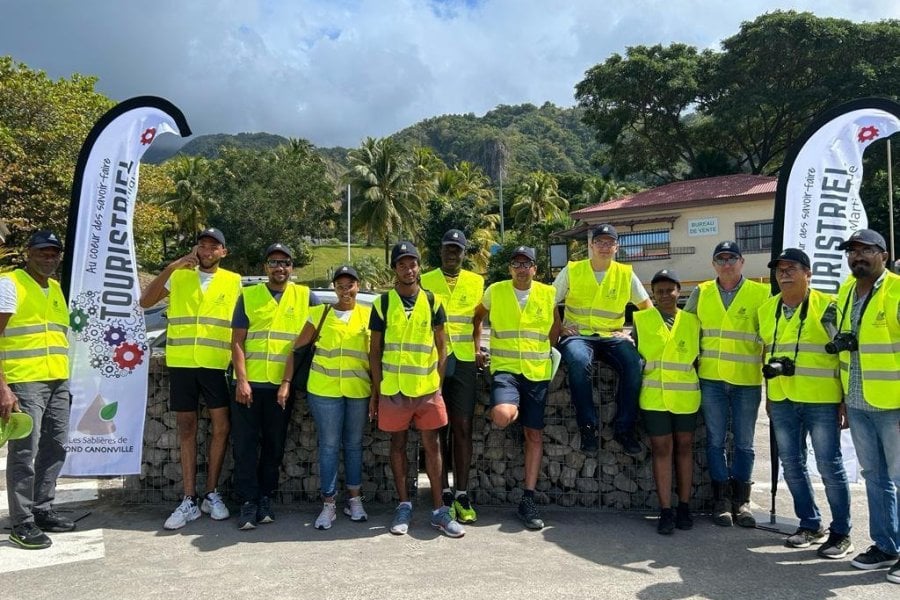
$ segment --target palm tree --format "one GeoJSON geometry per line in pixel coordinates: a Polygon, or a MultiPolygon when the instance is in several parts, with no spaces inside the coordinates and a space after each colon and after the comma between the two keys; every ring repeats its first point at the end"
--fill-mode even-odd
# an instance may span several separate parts
{"type": "Polygon", "coordinates": [[[410,159],[402,147],[390,138],[375,139],[370,137],[365,139],[360,147],[348,153],[350,168],[346,176],[355,190],[354,197],[360,199],[355,203],[351,223],[355,229],[366,231],[370,244],[376,237],[384,240],[385,262],[389,262],[389,248],[391,238],[402,230],[416,231],[425,212],[423,203],[414,190],[415,181],[410,166],[410,159]]]}
{"type": "Polygon", "coordinates": [[[557,179],[552,175],[543,171],[537,171],[529,174],[521,186],[510,210],[510,214],[513,218],[515,223],[522,228],[528,228],[547,221],[562,218],[568,209],[568,201],[559,194],[557,179]]]}
{"type": "Polygon", "coordinates": [[[171,210],[175,215],[180,233],[187,239],[191,239],[206,226],[207,219],[212,212],[218,208],[218,201],[205,193],[204,187],[209,175],[209,162],[202,157],[190,156],[177,156],[167,165],[169,174],[175,185],[175,189],[167,194],[161,203],[171,210]]]}
{"type": "Polygon", "coordinates": [[[624,184],[613,179],[605,179],[601,177],[590,177],[583,182],[581,193],[574,199],[572,208],[580,208],[606,202],[626,195],[632,192],[629,187],[624,184]]]}

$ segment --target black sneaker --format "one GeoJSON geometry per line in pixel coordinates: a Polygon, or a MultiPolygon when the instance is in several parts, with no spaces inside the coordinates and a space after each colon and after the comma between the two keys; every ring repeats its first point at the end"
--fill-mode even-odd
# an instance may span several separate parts
{"type": "Polygon", "coordinates": [[[851,564],[853,567],[864,570],[872,570],[891,567],[900,557],[882,551],[875,545],[871,545],[866,551],[858,555],[852,559],[851,564]]]}
{"type": "Polygon", "coordinates": [[[675,511],[671,508],[666,508],[661,510],[657,526],[657,533],[664,535],[672,535],[676,526],[675,517],[675,511]]]}
{"type": "Polygon", "coordinates": [[[266,496],[261,496],[257,510],[256,518],[256,522],[265,524],[274,522],[275,516],[272,506],[272,501],[270,497],[266,496]]]}
{"type": "Polygon", "coordinates": [[[690,530],[693,526],[693,520],[689,508],[689,504],[685,502],[680,502],[676,510],[675,525],[679,530],[690,530]]]}
{"type": "Polygon", "coordinates": [[[635,456],[641,454],[642,449],[633,432],[630,431],[626,432],[617,432],[614,436],[614,440],[622,446],[626,455],[635,456]]]}
{"type": "Polygon", "coordinates": [[[534,530],[541,530],[544,526],[544,522],[540,519],[539,512],[534,502],[533,498],[524,497],[519,504],[517,511],[517,516],[524,524],[526,528],[534,530]]]}
{"type": "Polygon", "coordinates": [[[580,428],[581,438],[581,452],[597,452],[599,447],[599,439],[597,425],[587,425],[580,428]]]}
{"type": "Polygon", "coordinates": [[[256,502],[246,501],[241,505],[238,520],[238,528],[241,530],[250,530],[256,528],[256,520],[258,509],[256,502]]]}
{"type": "Polygon", "coordinates": [[[23,549],[32,550],[46,549],[52,545],[51,539],[32,522],[27,522],[13,527],[8,540],[23,549]]]}
{"type": "Polygon", "coordinates": [[[53,532],[68,532],[74,530],[76,526],[75,522],[62,516],[52,509],[45,511],[34,511],[35,525],[44,531],[53,532]]]}
{"type": "Polygon", "coordinates": [[[822,558],[835,559],[844,558],[854,550],[851,540],[849,535],[831,532],[828,538],[820,547],[817,551],[817,555],[822,558]]]}

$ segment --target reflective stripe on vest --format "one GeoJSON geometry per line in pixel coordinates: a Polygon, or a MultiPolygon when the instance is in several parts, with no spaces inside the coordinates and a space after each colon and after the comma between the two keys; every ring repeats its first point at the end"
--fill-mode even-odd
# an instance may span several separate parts
{"type": "Polygon", "coordinates": [[[0,337],[0,360],[6,381],[10,383],[22,383],[65,379],[69,378],[68,343],[66,336],[69,323],[69,312],[59,284],[55,279],[49,279],[47,292],[25,271],[18,269],[2,276],[11,280],[16,289],[17,300],[16,311],[9,319],[4,332],[0,337]]]}
{"type": "MultiPolygon", "coordinates": [[[[859,362],[862,373],[862,390],[864,399],[873,406],[882,409],[900,409],[900,322],[897,317],[898,307],[900,303],[900,276],[886,271],[879,290],[872,296],[860,321],[858,333],[859,362]]],[[[838,308],[848,307],[843,319],[841,331],[851,331],[851,301],[847,302],[855,290],[856,280],[851,275],[839,290],[838,308]]],[[[848,393],[850,352],[841,352],[841,380],[844,393],[848,393]]]]}
{"type": "Polygon", "coordinates": [[[554,321],[555,301],[555,287],[537,282],[531,282],[531,290],[524,308],[520,308],[511,279],[493,284],[490,289],[491,354],[490,369],[492,373],[500,371],[522,375],[532,381],[549,381],[551,372],[550,347],[549,333],[554,321]]]}
{"type": "Polygon", "coordinates": [[[762,347],[758,339],[758,309],[769,297],[769,289],[766,285],[745,279],[726,312],[716,282],[712,280],[699,284],[697,312],[701,327],[699,378],[723,381],[736,385],[761,385],[762,347]]]}
{"type": "Polygon", "coordinates": [[[244,346],[248,382],[279,384],[284,377],[285,365],[288,356],[292,350],[293,342],[301,331],[308,318],[310,291],[306,286],[288,283],[279,301],[275,301],[264,282],[243,290],[244,308],[249,320],[248,334],[244,346]]]}
{"type": "Polygon", "coordinates": [[[477,274],[466,270],[460,270],[456,284],[451,292],[441,269],[435,269],[421,276],[421,286],[434,294],[443,306],[447,316],[446,330],[448,345],[447,355],[454,354],[458,360],[470,362],[475,361],[475,351],[473,335],[473,318],[476,307],[481,303],[484,287],[484,278],[477,274]]]}
{"type": "MultiPolygon", "coordinates": [[[[307,388],[309,393],[331,398],[368,398],[371,393],[371,378],[369,372],[368,352],[370,335],[368,330],[371,308],[356,304],[348,321],[344,322],[331,310],[322,325],[316,345],[307,388]]],[[[314,325],[318,323],[326,306],[322,305],[311,308],[309,319],[314,325]]]]}
{"type": "MultiPolygon", "coordinates": [[[[401,299],[394,289],[388,292],[387,314],[382,359],[382,378],[380,386],[380,393],[386,395],[395,395],[399,393],[409,397],[418,397],[433,393],[439,389],[440,377],[437,369],[438,363],[438,355],[434,342],[434,332],[432,326],[431,306],[424,291],[418,293],[412,312],[407,316],[401,299]]],[[[381,303],[379,296],[373,307],[384,320],[384,315],[380,315],[381,303]]],[[[435,299],[435,311],[441,304],[435,299]]]]}
{"type": "Polygon", "coordinates": [[[205,292],[201,288],[197,270],[180,269],[173,272],[170,278],[170,296],[167,314],[166,365],[174,367],[226,369],[231,359],[231,320],[236,302],[241,290],[240,275],[219,267],[214,273],[205,292]]]}
{"type": "Polygon", "coordinates": [[[612,261],[601,283],[599,285],[589,259],[568,263],[569,289],[565,299],[565,322],[576,324],[581,335],[601,334],[620,330],[624,327],[625,308],[631,297],[632,266],[612,261]]]}
{"type": "Polygon", "coordinates": [[[670,331],[658,309],[652,308],[635,312],[633,317],[637,335],[638,351],[646,361],[638,405],[644,410],[667,411],[677,414],[694,414],[699,408],[701,400],[698,375],[693,365],[699,354],[700,327],[699,320],[695,315],[679,310],[670,331]]]}
{"type": "MultiPolygon", "coordinates": [[[[838,356],[825,353],[824,346],[831,338],[820,321],[826,310],[833,302],[833,298],[812,288],[809,295],[807,313],[800,335],[800,343],[796,358],[796,367],[794,376],[777,376],[767,381],[767,399],[774,401],[788,400],[805,403],[839,403],[843,396],[838,375],[838,356]]],[[[775,357],[784,356],[793,360],[800,324],[801,308],[796,309],[789,321],[782,316],[777,322],[778,339],[774,340],[776,325],[776,310],[782,294],[778,294],[765,302],[758,310],[760,335],[765,345],[764,364],[772,354],[772,345],[775,344],[775,357]]]]}

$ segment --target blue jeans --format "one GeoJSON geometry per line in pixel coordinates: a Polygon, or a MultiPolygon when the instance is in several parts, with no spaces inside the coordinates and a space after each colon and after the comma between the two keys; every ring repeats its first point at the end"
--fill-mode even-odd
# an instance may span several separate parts
{"type": "Polygon", "coordinates": [[[617,412],[614,429],[617,433],[633,431],[638,416],[638,401],[642,379],[642,368],[639,355],[633,343],[628,339],[616,337],[596,337],[589,339],[573,336],[563,340],[560,345],[560,351],[567,368],[569,385],[579,427],[598,424],[597,410],[594,404],[591,375],[594,353],[618,374],[618,385],[616,393],[617,412]]]}
{"type": "Polygon", "coordinates": [[[876,546],[884,552],[895,555],[900,554],[900,507],[897,496],[900,485],[900,409],[878,412],[870,412],[848,407],[851,434],[866,486],[869,515],[869,534],[876,546]]]}
{"type": "Polygon", "coordinates": [[[307,400],[316,425],[318,441],[318,456],[321,494],[326,498],[331,498],[336,494],[339,454],[342,445],[344,452],[346,484],[348,489],[357,490],[361,487],[362,473],[362,444],[363,432],[368,419],[368,398],[326,397],[308,393],[307,400]]]}
{"type": "Polygon", "coordinates": [[[800,527],[819,531],[822,521],[821,514],[816,504],[807,468],[807,435],[810,436],[817,466],[825,487],[826,496],[831,510],[832,520],[829,528],[832,533],[847,535],[851,530],[849,485],[844,467],[840,444],[839,405],[794,402],[789,400],[770,402],[770,415],[785,478],[793,499],[795,514],[800,519],[800,527]]]}
{"type": "Polygon", "coordinates": [[[701,399],[701,408],[707,430],[707,454],[708,466],[712,480],[719,482],[727,481],[730,477],[742,482],[749,482],[751,479],[755,456],[753,444],[754,431],[761,399],[761,386],[751,386],[735,385],[717,380],[700,379],[701,399]],[[725,443],[730,415],[733,436],[734,456],[730,471],[727,464],[725,443]]]}

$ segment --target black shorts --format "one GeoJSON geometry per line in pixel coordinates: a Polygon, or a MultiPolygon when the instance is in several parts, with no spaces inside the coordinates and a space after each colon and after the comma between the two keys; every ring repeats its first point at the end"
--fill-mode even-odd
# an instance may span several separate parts
{"type": "Polygon", "coordinates": [[[471,420],[474,414],[477,392],[476,384],[477,376],[476,365],[474,361],[459,361],[452,353],[448,358],[442,390],[442,394],[449,416],[471,420]]]}
{"type": "Polygon", "coordinates": [[[195,368],[169,367],[169,387],[170,391],[169,406],[170,410],[178,412],[188,412],[198,410],[200,396],[202,395],[207,408],[212,409],[229,407],[231,394],[227,379],[225,370],[205,368],[195,368]]]}
{"type": "Polygon", "coordinates": [[[643,420],[646,431],[651,436],[665,436],[674,433],[693,433],[696,427],[697,413],[683,414],[679,414],[666,411],[642,410],[643,420]]]}

